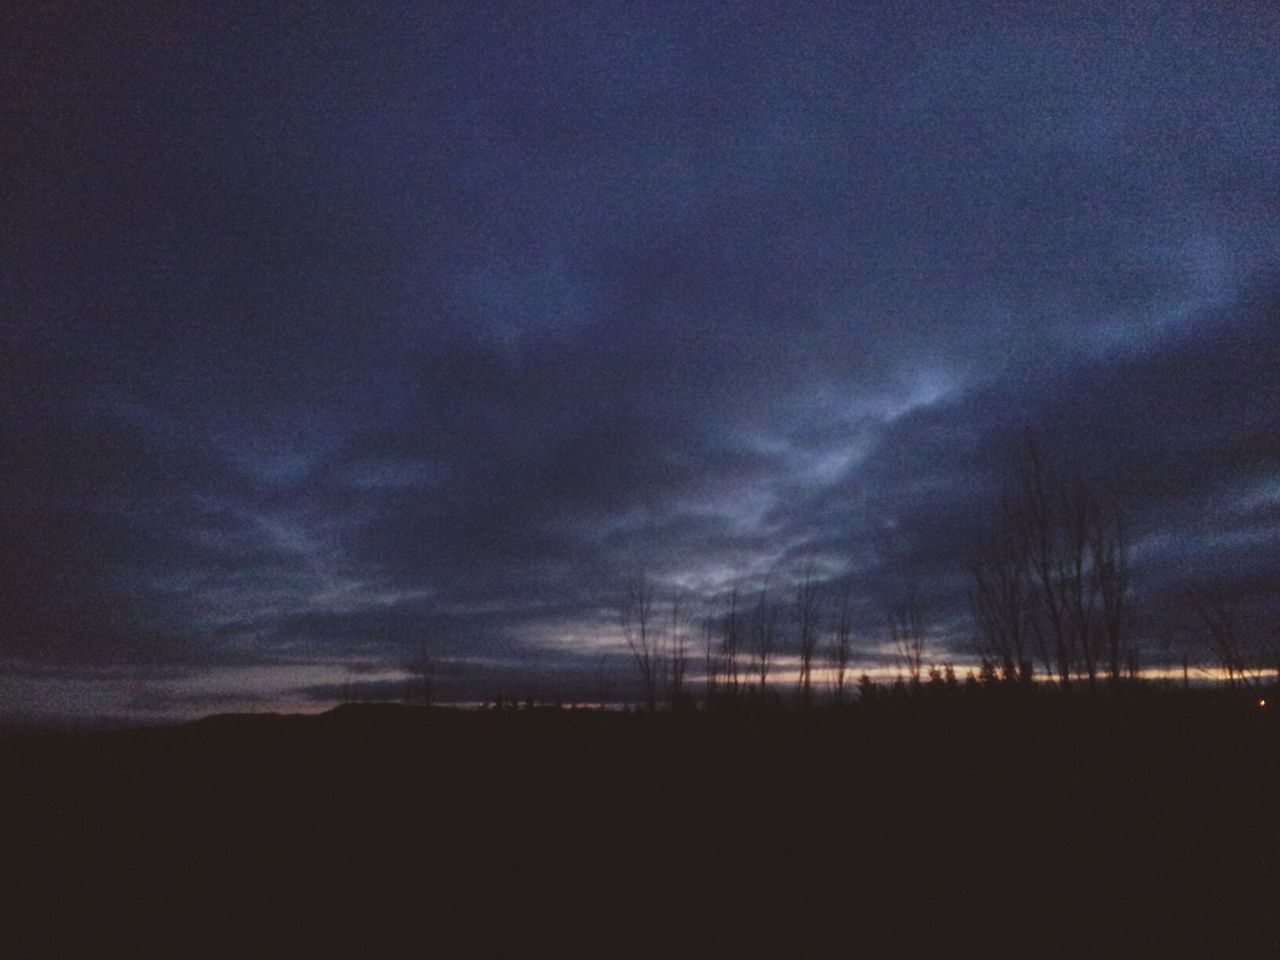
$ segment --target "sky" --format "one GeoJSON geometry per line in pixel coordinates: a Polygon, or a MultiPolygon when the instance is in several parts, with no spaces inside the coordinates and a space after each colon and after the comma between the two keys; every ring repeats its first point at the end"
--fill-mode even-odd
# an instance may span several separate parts
{"type": "Polygon", "coordinates": [[[1177,602],[1189,587],[1238,605],[1255,641],[1280,626],[1280,11],[1272,4],[659,3],[95,4],[15,3],[0,19],[0,716],[16,718],[165,718],[233,709],[319,709],[350,693],[391,696],[425,649],[443,700],[596,695],[632,681],[617,605],[637,571],[702,615],[769,580],[781,598],[803,569],[815,570],[825,596],[851,591],[862,666],[886,666],[884,603],[912,588],[927,612],[931,661],[971,663],[977,649],[965,602],[968,564],[994,513],[1020,438],[1033,431],[1059,471],[1080,476],[1122,507],[1131,533],[1136,635],[1147,663],[1177,657],[1194,639],[1177,602]]]}

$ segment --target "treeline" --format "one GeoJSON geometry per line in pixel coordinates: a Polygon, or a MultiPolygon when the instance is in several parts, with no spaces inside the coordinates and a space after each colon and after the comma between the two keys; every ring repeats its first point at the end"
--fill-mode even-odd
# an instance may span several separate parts
{"type": "MultiPolygon", "coordinates": [[[[968,567],[968,612],[981,665],[965,679],[971,686],[1032,685],[1067,692],[1079,686],[1092,692],[1140,682],[1142,654],[1134,629],[1136,608],[1130,564],[1130,537],[1120,504],[1078,475],[1064,476],[1051,469],[1040,443],[1029,433],[1018,448],[1012,475],[968,567]]],[[[679,591],[660,599],[652,579],[640,572],[629,579],[618,607],[620,627],[635,669],[640,704],[647,710],[692,708],[699,700],[707,707],[778,702],[786,696],[771,680],[783,651],[790,652],[798,666],[793,702],[805,709],[821,701],[838,705],[853,697],[875,698],[879,686],[865,672],[853,683],[852,664],[870,645],[894,651],[900,673],[887,695],[908,695],[960,688],[952,663],[929,663],[931,632],[918,591],[910,589],[884,605],[883,631],[873,637],[855,637],[854,598],[848,581],[837,590],[820,580],[811,563],[781,592],[767,579],[748,594],[737,587],[730,590],[719,614],[693,619],[679,591]]],[[[1188,625],[1202,641],[1203,653],[1195,658],[1197,681],[1211,675],[1229,684],[1265,684],[1280,673],[1280,642],[1252,646],[1243,641],[1235,606],[1190,590],[1184,596],[1188,625]]],[[[1192,672],[1191,654],[1183,654],[1183,681],[1189,682],[1192,672]]]]}

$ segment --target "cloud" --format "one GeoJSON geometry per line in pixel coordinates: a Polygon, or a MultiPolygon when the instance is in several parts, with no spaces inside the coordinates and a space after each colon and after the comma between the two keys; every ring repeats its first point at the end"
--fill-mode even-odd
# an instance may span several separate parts
{"type": "MultiPolygon", "coordinates": [[[[808,557],[854,585],[862,632],[874,639],[885,598],[915,581],[929,597],[941,644],[965,653],[964,565],[1005,479],[1011,443],[1032,425],[1064,464],[1108,485],[1132,515],[1148,635],[1168,633],[1172,599],[1187,582],[1209,580],[1266,620],[1276,529],[1276,156],[1280,23],[1272,11],[1173,7],[1164,14],[889,8],[842,13],[811,5],[697,12],[616,6],[537,12],[500,5],[359,15],[329,9],[300,24],[260,11],[234,32],[201,15],[167,28],[106,10],[88,24],[53,13],[21,19],[14,56],[27,81],[8,90],[19,146],[0,162],[13,190],[14,243],[3,254],[0,552],[5,570],[0,659],[11,674],[318,662],[397,665],[420,639],[463,665],[498,656],[576,688],[615,633],[617,587],[634,568],[700,593],[711,610],[736,579],[752,585],[772,569],[779,590],[808,557]]],[[[457,679],[467,697],[490,681],[457,679]]]]}

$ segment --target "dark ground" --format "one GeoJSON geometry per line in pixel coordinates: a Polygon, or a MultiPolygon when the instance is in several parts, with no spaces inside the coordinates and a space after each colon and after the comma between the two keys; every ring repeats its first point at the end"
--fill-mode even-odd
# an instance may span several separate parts
{"type": "Polygon", "coordinates": [[[393,936],[414,953],[489,955],[499,946],[609,957],[628,948],[714,956],[782,943],[779,955],[881,954],[887,940],[909,953],[1023,956],[1280,956],[1280,727],[1274,710],[1243,694],[1135,692],[1122,698],[1013,694],[999,690],[901,700],[839,711],[645,715],[553,710],[465,712],[384,706],[344,707],[318,717],[226,716],[178,727],[80,735],[13,735],[0,739],[1,957],[171,954],[300,955],[315,947],[364,955],[393,936]]]}

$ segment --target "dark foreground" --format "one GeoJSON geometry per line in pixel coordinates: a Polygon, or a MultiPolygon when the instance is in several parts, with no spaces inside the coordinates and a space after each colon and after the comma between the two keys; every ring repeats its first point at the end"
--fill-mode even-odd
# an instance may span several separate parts
{"type": "Polygon", "coordinates": [[[777,955],[879,955],[886,941],[915,954],[1026,956],[1280,956],[1280,723],[1250,697],[1145,692],[1121,698],[982,695],[918,699],[838,712],[766,712],[646,716],[579,711],[462,712],[349,706],[319,717],[223,716],[180,727],[107,734],[0,738],[1,956],[122,955],[122,947],[166,955],[295,956],[313,947],[362,955],[392,937],[414,953],[486,955],[499,944],[539,956],[554,951],[604,957],[638,946],[662,955],[727,955],[742,946],[777,947],[777,955]]]}

